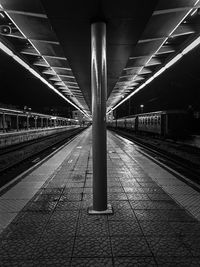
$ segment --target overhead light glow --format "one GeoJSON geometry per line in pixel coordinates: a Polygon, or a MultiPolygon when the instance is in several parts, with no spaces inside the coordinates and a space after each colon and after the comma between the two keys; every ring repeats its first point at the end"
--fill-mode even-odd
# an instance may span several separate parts
{"type": "Polygon", "coordinates": [[[200,36],[195,40],[182,51],[183,56],[184,55],[191,51],[193,49],[200,44],[200,36]]]}
{"type": "Polygon", "coordinates": [[[166,69],[164,66],[163,68],[162,68],[153,75],[154,78],[158,77],[159,75],[163,73],[166,69]]]}
{"type": "Polygon", "coordinates": [[[165,65],[166,70],[167,69],[177,62],[180,58],[182,58],[183,55],[181,53],[177,55],[165,65]]]}
{"type": "Polygon", "coordinates": [[[14,56],[13,52],[1,42],[0,43],[0,49],[2,50],[8,55],[12,57],[14,56]]]}

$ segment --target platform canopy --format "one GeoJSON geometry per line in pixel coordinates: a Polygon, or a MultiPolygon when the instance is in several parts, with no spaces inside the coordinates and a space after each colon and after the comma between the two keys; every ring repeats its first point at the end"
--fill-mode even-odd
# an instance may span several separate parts
{"type": "Polygon", "coordinates": [[[91,116],[91,83],[90,79],[91,51],[91,23],[95,21],[105,21],[107,26],[107,55],[108,77],[107,112],[111,111],[128,98],[139,91],[183,56],[199,42],[200,28],[200,19],[199,13],[200,1],[194,0],[126,0],[122,1],[110,0],[61,0],[57,1],[41,0],[0,0],[0,32],[0,48],[11,56],[62,97],[86,114],[91,116]]]}

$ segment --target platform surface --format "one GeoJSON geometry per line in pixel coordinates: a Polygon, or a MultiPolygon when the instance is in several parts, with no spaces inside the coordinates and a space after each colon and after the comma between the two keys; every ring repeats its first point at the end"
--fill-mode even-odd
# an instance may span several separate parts
{"type": "Polygon", "coordinates": [[[91,127],[82,133],[73,141],[5,193],[0,195],[0,266],[96,266],[200,266],[200,193],[180,181],[171,174],[140,153],[139,148],[131,143],[108,132],[108,199],[114,210],[114,215],[88,215],[87,210],[92,204],[92,182],[91,127]]]}

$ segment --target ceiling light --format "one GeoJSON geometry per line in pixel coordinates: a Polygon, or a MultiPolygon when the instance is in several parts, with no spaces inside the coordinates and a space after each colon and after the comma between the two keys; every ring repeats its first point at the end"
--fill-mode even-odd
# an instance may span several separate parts
{"type": "Polygon", "coordinates": [[[200,36],[195,40],[182,51],[183,56],[184,55],[191,51],[193,49],[200,44],[200,36]]]}

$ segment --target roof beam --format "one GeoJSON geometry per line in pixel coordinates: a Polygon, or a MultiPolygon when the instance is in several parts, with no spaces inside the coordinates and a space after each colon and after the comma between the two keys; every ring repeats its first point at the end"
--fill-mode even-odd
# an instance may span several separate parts
{"type": "Polygon", "coordinates": [[[43,18],[47,19],[48,18],[46,14],[29,12],[25,11],[19,11],[6,9],[2,8],[1,11],[4,11],[11,14],[17,14],[22,15],[31,16],[39,18],[43,18]]]}
{"type": "Polygon", "coordinates": [[[160,15],[170,13],[177,12],[181,12],[190,10],[190,9],[194,7],[192,6],[186,6],[184,7],[173,8],[167,9],[156,10],[153,12],[153,16],[156,15],[160,15]]]}

